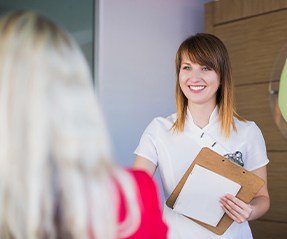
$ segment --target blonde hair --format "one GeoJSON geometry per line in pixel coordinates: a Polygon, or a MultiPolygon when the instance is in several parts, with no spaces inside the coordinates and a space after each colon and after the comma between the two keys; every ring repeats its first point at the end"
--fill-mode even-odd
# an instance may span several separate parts
{"type": "Polygon", "coordinates": [[[124,237],[131,234],[138,228],[140,221],[140,214],[135,183],[129,173],[114,165],[111,161],[109,142],[99,107],[93,91],[92,82],[87,64],[77,45],[68,35],[47,19],[33,12],[17,11],[4,16],[0,21],[0,213],[0,239],[77,238],[88,238],[107,239],[124,237]],[[117,184],[122,189],[125,198],[127,210],[125,219],[119,226],[118,219],[119,201],[117,184]]]}
{"type": "Polygon", "coordinates": [[[231,66],[227,50],[222,41],[213,35],[205,33],[199,33],[188,38],[182,42],[176,54],[176,72],[177,76],[176,87],[176,97],[177,119],[173,126],[174,131],[183,132],[187,111],[188,100],[180,88],[179,79],[179,74],[183,56],[188,56],[191,61],[198,64],[206,66],[214,70],[220,78],[220,86],[217,92],[216,100],[217,102],[219,114],[219,119],[223,133],[227,137],[229,137],[232,127],[236,131],[236,127],[234,121],[234,116],[240,120],[244,120],[235,111],[233,91],[233,84],[231,72],[231,66]]]}

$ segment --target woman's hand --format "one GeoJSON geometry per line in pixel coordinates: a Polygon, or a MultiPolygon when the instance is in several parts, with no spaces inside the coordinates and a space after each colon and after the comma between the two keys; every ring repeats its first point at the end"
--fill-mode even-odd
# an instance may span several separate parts
{"type": "Polygon", "coordinates": [[[264,215],[270,207],[270,202],[269,195],[267,187],[267,171],[266,166],[264,166],[251,172],[262,178],[266,182],[249,204],[244,203],[243,201],[229,194],[223,196],[220,200],[222,207],[229,217],[238,223],[241,223],[248,220],[249,221],[257,219],[264,215]]]}
{"type": "Polygon", "coordinates": [[[251,215],[253,210],[252,206],[249,204],[247,204],[241,200],[230,194],[226,194],[228,195],[223,196],[220,200],[221,205],[223,209],[231,219],[232,219],[238,223],[242,223],[250,218],[251,215]]]}

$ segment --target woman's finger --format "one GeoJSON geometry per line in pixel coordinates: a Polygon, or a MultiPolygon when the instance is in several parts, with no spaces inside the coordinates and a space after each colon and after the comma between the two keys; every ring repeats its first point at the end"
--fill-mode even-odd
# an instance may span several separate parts
{"type": "Polygon", "coordinates": [[[247,209],[248,204],[247,204],[241,200],[234,196],[230,194],[226,194],[225,197],[230,200],[233,201],[233,202],[244,210],[247,209]]]}
{"type": "Polygon", "coordinates": [[[223,205],[222,206],[222,207],[226,214],[233,220],[238,223],[242,223],[243,221],[241,217],[238,217],[232,213],[231,212],[228,207],[229,206],[223,205]]]}
{"type": "Polygon", "coordinates": [[[236,218],[236,220],[235,221],[239,223],[243,222],[245,220],[243,216],[242,216],[240,212],[237,211],[233,208],[225,201],[221,201],[222,206],[224,207],[225,211],[228,211],[232,216],[233,214],[233,218],[231,219],[236,218]]]}
{"type": "Polygon", "coordinates": [[[230,194],[226,194],[222,199],[224,199],[231,204],[231,202],[235,204],[238,208],[235,209],[241,214],[247,219],[248,219],[252,212],[252,208],[251,205],[247,204],[246,203],[230,194]]]}
{"type": "Polygon", "coordinates": [[[235,211],[239,214],[242,214],[243,210],[242,208],[238,206],[235,202],[227,198],[223,197],[221,200],[221,203],[228,204],[230,208],[234,211],[235,211]]]}

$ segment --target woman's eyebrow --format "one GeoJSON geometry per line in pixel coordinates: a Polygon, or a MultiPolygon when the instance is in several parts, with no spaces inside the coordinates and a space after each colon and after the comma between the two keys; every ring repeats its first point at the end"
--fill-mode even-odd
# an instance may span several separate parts
{"type": "Polygon", "coordinates": [[[182,62],[184,63],[180,63],[183,64],[190,65],[190,63],[186,62],[182,62]]]}

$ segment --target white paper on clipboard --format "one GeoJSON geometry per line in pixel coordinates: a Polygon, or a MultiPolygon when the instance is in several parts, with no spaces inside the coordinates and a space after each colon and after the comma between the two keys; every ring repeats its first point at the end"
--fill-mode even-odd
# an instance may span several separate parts
{"type": "Polygon", "coordinates": [[[225,177],[211,171],[196,164],[195,165],[191,173],[185,183],[174,205],[174,211],[205,223],[215,227],[217,225],[224,214],[224,212],[220,205],[219,201],[221,197],[228,193],[235,196],[241,188],[241,185],[225,177]]]}

